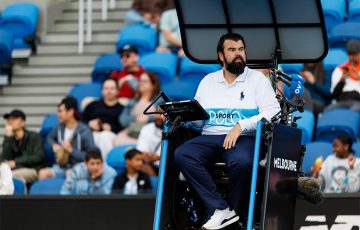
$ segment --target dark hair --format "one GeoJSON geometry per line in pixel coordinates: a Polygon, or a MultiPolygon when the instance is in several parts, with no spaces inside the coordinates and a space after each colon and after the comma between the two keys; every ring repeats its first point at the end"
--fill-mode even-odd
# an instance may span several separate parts
{"type": "Polygon", "coordinates": [[[314,63],[315,65],[315,67],[311,67],[310,64],[311,63],[305,63],[304,66],[304,71],[308,71],[313,73],[315,78],[316,82],[320,82],[318,83],[323,84],[325,76],[325,72],[324,67],[322,62],[317,62],[319,63],[314,63]]]}
{"type": "MultiPolygon", "coordinates": [[[[245,41],[243,37],[239,34],[235,33],[228,33],[223,35],[222,35],[219,40],[217,46],[217,55],[219,52],[223,53],[224,49],[224,42],[227,40],[232,40],[237,42],[237,41],[241,40],[243,42],[244,46],[245,49],[246,45],[245,47],[245,41]]],[[[221,66],[222,65],[223,65],[222,61],[220,59],[218,54],[217,60],[221,66]]]]}
{"type": "Polygon", "coordinates": [[[109,81],[113,81],[115,83],[117,90],[119,86],[118,85],[118,80],[115,78],[105,78],[102,83],[102,89],[104,86],[105,82],[109,81]]]}
{"type": "Polygon", "coordinates": [[[62,99],[62,100],[58,105],[59,108],[62,105],[64,105],[66,110],[68,111],[72,109],[74,110],[74,118],[77,120],[81,120],[81,115],[78,111],[78,107],[77,100],[74,98],[69,96],[62,99]]]}
{"type": "Polygon", "coordinates": [[[143,153],[136,149],[131,149],[127,151],[125,155],[125,159],[129,160],[133,159],[136,155],[140,155],[143,153]]]}
{"type": "Polygon", "coordinates": [[[103,160],[100,149],[96,147],[94,148],[92,148],[87,151],[85,157],[85,161],[87,162],[91,159],[100,159],[102,162],[103,160]]]}
{"type": "Polygon", "coordinates": [[[341,134],[339,135],[335,138],[335,139],[339,140],[342,144],[346,145],[346,143],[349,147],[349,152],[352,152],[353,151],[352,148],[353,141],[352,140],[347,134],[341,134]]]}
{"type": "MultiPolygon", "coordinates": [[[[157,96],[160,92],[160,83],[159,79],[155,73],[146,71],[144,73],[148,75],[151,83],[153,86],[153,90],[151,98],[152,99],[157,96]]],[[[138,97],[139,98],[141,98],[142,95],[139,92],[138,97]]]]}

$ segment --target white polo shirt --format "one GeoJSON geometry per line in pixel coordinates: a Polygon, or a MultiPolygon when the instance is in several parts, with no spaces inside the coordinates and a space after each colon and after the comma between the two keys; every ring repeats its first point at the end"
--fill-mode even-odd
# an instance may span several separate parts
{"type": "Polygon", "coordinates": [[[254,134],[257,122],[263,118],[269,120],[280,110],[280,106],[278,102],[274,91],[268,79],[260,72],[245,67],[243,74],[239,75],[232,84],[228,84],[223,75],[223,70],[211,73],[204,77],[198,87],[195,98],[204,108],[210,116],[210,119],[205,122],[202,133],[204,135],[220,135],[227,134],[238,122],[242,129],[244,135],[249,135],[254,134]]]}

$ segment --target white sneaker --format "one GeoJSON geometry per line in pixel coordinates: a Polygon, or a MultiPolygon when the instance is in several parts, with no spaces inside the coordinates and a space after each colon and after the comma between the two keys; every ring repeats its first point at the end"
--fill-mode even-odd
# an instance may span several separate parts
{"type": "Polygon", "coordinates": [[[229,208],[222,210],[216,209],[214,213],[211,217],[202,227],[202,229],[214,230],[215,229],[220,229],[233,223],[239,220],[239,216],[237,216],[234,210],[229,211],[231,210],[229,208]]]}

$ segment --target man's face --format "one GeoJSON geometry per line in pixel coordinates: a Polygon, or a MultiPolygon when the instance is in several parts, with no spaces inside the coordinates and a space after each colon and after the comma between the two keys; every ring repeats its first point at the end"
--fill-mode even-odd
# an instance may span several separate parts
{"type": "Polygon", "coordinates": [[[219,52],[218,54],[220,59],[223,63],[223,65],[227,71],[228,71],[233,74],[239,75],[243,73],[246,63],[246,54],[244,45],[242,41],[240,40],[236,41],[230,40],[225,40],[224,44],[223,45],[223,52],[219,52]]]}
{"type": "Polygon", "coordinates": [[[129,52],[125,51],[121,53],[121,61],[122,65],[126,68],[132,68],[138,65],[137,63],[139,59],[139,55],[133,52],[129,52]]]}
{"type": "Polygon", "coordinates": [[[22,118],[18,117],[11,117],[11,116],[7,119],[7,123],[12,127],[13,131],[14,132],[15,132],[21,129],[24,129],[25,126],[25,122],[22,118]]]}
{"type": "Polygon", "coordinates": [[[132,168],[138,171],[140,170],[143,165],[143,158],[141,154],[137,154],[131,159],[127,159],[126,162],[127,166],[132,168]]]}
{"type": "Polygon", "coordinates": [[[111,80],[108,80],[104,82],[102,89],[102,94],[104,99],[107,100],[115,100],[117,98],[118,90],[117,86],[116,85],[115,81],[111,80]]]}
{"type": "Polygon", "coordinates": [[[103,161],[100,159],[94,159],[92,158],[90,159],[86,162],[85,163],[87,167],[90,174],[93,175],[97,175],[103,168],[103,161]]]}
{"type": "Polygon", "coordinates": [[[69,119],[70,118],[74,116],[74,112],[73,109],[67,110],[64,104],[61,104],[58,108],[58,116],[60,123],[66,123],[69,119]]]}
{"type": "Polygon", "coordinates": [[[353,63],[354,65],[359,63],[360,61],[360,53],[356,53],[358,54],[353,54],[349,55],[349,59],[350,63],[353,63]]]}

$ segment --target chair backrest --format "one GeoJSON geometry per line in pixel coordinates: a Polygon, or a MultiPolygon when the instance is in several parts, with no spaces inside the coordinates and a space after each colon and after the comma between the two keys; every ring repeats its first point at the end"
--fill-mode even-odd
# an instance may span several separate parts
{"type": "Polygon", "coordinates": [[[155,195],[157,193],[158,177],[159,176],[150,176],[150,182],[152,187],[152,191],[155,195]]]}
{"type": "Polygon", "coordinates": [[[50,179],[46,179],[38,181],[34,183],[33,184],[30,189],[29,192],[30,195],[56,195],[60,194],[61,189],[63,184],[65,180],[64,178],[48,178],[50,179]]]}
{"type": "Polygon", "coordinates": [[[334,48],[330,49],[327,55],[323,61],[324,69],[325,69],[326,77],[331,78],[332,73],[335,68],[340,65],[345,63],[348,59],[348,56],[345,50],[341,48],[334,48]]]}
{"type": "Polygon", "coordinates": [[[338,24],[344,21],[344,19],[346,12],[346,0],[335,0],[337,1],[329,0],[321,0],[323,11],[324,16],[327,29],[327,31],[331,31],[332,28],[338,24]]]}
{"type": "Polygon", "coordinates": [[[209,73],[217,71],[221,69],[221,66],[217,64],[202,64],[196,63],[192,61],[188,58],[187,57],[183,57],[180,62],[179,80],[184,81],[190,81],[196,84],[197,84],[209,73]]]}
{"type": "Polygon", "coordinates": [[[293,116],[301,117],[298,121],[297,119],[298,128],[302,129],[302,144],[306,144],[310,142],[311,142],[312,137],[315,124],[315,117],[312,111],[306,110],[305,109],[303,113],[298,112],[298,111],[293,113],[293,116]]]}
{"type": "Polygon", "coordinates": [[[43,121],[41,125],[40,131],[40,135],[42,138],[46,138],[47,134],[49,133],[58,125],[59,121],[58,117],[56,113],[52,113],[47,115],[46,116],[43,121]]]}
{"type": "Polygon", "coordinates": [[[281,67],[284,72],[288,74],[299,74],[301,70],[302,72],[303,66],[303,64],[281,64],[281,67]]]}
{"type": "Polygon", "coordinates": [[[332,29],[329,38],[329,42],[331,47],[336,48],[345,48],[348,41],[354,39],[360,40],[360,32],[359,34],[360,28],[360,22],[346,22],[338,25],[333,28],[332,29]]]}
{"type": "Polygon", "coordinates": [[[25,194],[25,186],[24,182],[18,179],[14,178],[13,177],[14,191],[14,195],[21,195],[25,194]]]}
{"type": "Polygon", "coordinates": [[[77,84],[73,86],[68,95],[73,97],[77,100],[78,106],[79,111],[82,112],[82,102],[85,98],[89,97],[96,98],[100,98],[102,97],[102,93],[101,91],[102,85],[99,83],[83,83],[81,84],[77,84]]]}
{"type": "Polygon", "coordinates": [[[108,153],[106,161],[108,165],[115,169],[118,174],[119,174],[123,171],[124,171],[126,166],[125,157],[126,152],[131,149],[133,149],[137,146],[134,144],[128,144],[124,145],[116,146],[108,153]]]}
{"type": "MultiPolygon", "coordinates": [[[[13,44],[14,40],[13,34],[11,31],[3,29],[0,29],[0,64],[9,64],[11,60],[11,56],[13,48],[13,44]]],[[[1,22],[1,18],[0,20],[1,22]]]]}
{"type": "Polygon", "coordinates": [[[348,17],[348,21],[359,22],[360,22],[360,0],[350,0],[349,3],[348,17]]]}
{"type": "Polygon", "coordinates": [[[333,143],[329,142],[315,141],[317,142],[308,143],[306,146],[306,151],[304,157],[302,166],[302,170],[307,174],[305,175],[309,175],[311,171],[311,169],[315,162],[318,157],[322,156],[325,161],[325,158],[333,153],[332,148],[332,144],[333,143]]]}
{"type": "Polygon", "coordinates": [[[92,82],[96,82],[101,83],[108,77],[109,77],[112,71],[116,70],[120,71],[122,69],[122,65],[120,59],[120,55],[116,54],[102,54],[97,57],[97,58],[95,62],[94,67],[92,74],[92,82]]]}
{"type": "Polygon", "coordinates": [[[176,55],[169,53],[149,53],[142,56],[139,61],[139,64],[144,67],[145,70],[156,73],[161,83],[170,82],[174,80],[175,78],[177,66],[177,61],[178,59],[176,55]]]}
{"type": "Polygon", "coordinates": [[[320,115],[318,119],[318,122],[316,130],[316,140],[332,141],[334,138],[340,134],[347,134],[355,141],[357,137],[359,132],[360,122],[360,115],[355,111],[348,109],[332,109],[334,110],[327,111],[320,115]]]}
{"type": "Polygon", "coordinates": [[[155,50],[157,43],[157,33],[155,29],[148,25],[139,24],[135,24],[127,27],[123,29],[119,32],[119,38],[116,44],[116,46],[117,50],[121,49],[124,45],[130,44],[136,47],[140,55],[142,55],[146,53],[152,52],[155,50]]]}
{"type": "Polygon", "coordinates": [[[163,84],[162,87],[162,91],[173,101],[185,100],[194,98],[198,86],[197,82],[186,81],[176,80],[175,81],[168,83],[163,84]]]}
{"type": "Polygon", "coordinates": [[[360,157],[360,142],[354,142],[352,148],[354,150],[356,157],[360,157]]]}

